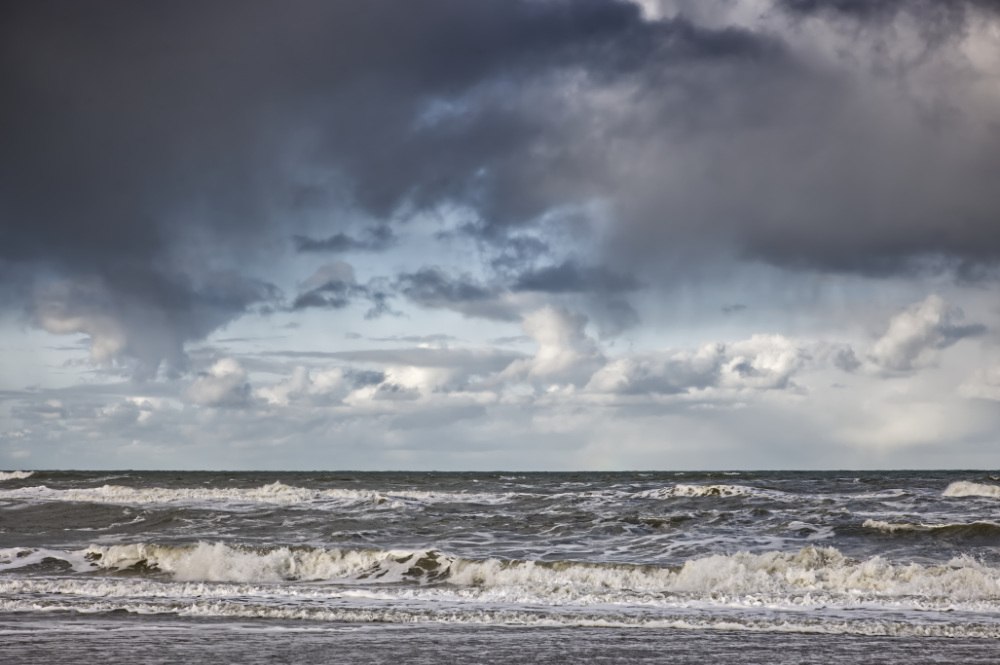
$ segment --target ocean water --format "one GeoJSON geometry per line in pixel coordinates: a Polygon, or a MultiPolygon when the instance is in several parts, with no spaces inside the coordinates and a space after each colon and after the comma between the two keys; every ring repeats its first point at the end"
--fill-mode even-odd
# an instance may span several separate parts
{"type": "Polygon", "coordinates": [[[651,662],[844,663],[1000,662],[1000,475],[985,472],[499,473],[421,473],[65,472],[0,472],[0,662],[182,662],[188,663],[327,662],[390,663],[651,662]]]}

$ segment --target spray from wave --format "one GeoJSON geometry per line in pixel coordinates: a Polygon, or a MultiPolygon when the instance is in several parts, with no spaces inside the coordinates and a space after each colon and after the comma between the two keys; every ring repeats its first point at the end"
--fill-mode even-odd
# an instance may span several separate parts
{"type": "Polygon", "coordinates": [[[981,484],[968,481],[958,481],[950,483],[947,488],[943,491],[942,495],[946,497],[979,497],[1000,498],[1000,486],[981,484]]]}
{"type": "Polygon", "coordinates": [[[672,486],[641,491],[632,495],[636,498],[642,498],[663,499],[677,497],[715,497],[720,498],[742,496],[768,495],[777,493],[745,486],[720,484],[712,485],[698,485],[679,484],[672,486]]]}
{"type": "Polygon", "coordinates": [[[256,548],[231,544],[203,542],[185,546],[145,544],[97,546],[63,555],[19,548],[0,553],[0,570],[23,566],[59,555],[80,572],[88,569],[174,581],[250,584],[284,584],[294,582],[319,582],[339,584],[414,585],[446,588],[451,593],[546,604],[572,602],[634,602],[638,599],[680,598],[710,602],[819,604],[828,603],[897,603],[902,601],[923,606],[949,606],[958,601],[997,603],[1000,599],[1000,571],[963,555],[941,565],[897,564],[876,556],[860,562],[846,557],[836,549],[807,547],[795,552],[736,553],[692,559],[678,567],[601,563],[462,558],[435,550],[380,550],[291,547],[256,548]]]}
{"type": "Polygon", "coordinates": [[[34,471],[19,471],[4,472],[0,470],[0,481],[12,480],[21,479],[25,479],[33,475],[34,471]]]}

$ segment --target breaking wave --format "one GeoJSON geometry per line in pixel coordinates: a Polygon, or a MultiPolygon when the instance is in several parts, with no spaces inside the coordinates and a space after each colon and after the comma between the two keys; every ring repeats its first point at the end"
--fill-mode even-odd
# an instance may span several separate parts
{"type": "Polygon", "coordinates": [[[981,484],[968,481],[958,481],[950,483],[947,488],[943,491],[942,495],[948,497],[965,497],[974,496],[996,498],[1000,498],[1000,486],[981,484]]]}
{"type": "Polygon", "coordinates": [[[980,521],[969,523],[934,524],[916,523],[892,523],[868,518],[861,526],[892,534],[928,534],[936,536],[965,537],[995,537],[1000,536],[1000,524],[992,522],[980,521]]]}
{"type": "Polygon", "coordinates": [[[176,582],[206,582],[250,585],[313,582],[423,588],[458,596],[531,603],[596,603],[650,601],[668,598],[739,604],[769,602],[799,605],[836,603],[914,604],[923,607],[949,607],[958,602],[986,603],[995,610],[1000,597],[1000,571],[968,557],[957,557],[942,565],[898,564],[877,556],[863,561],[849,559],[833,548],[804,548],[797,552],[736,553],[692,559],[677,567],[581,562],[462,558],[434,550],[382,550],[287,547],[256,548],[247,546],[203,542],[184,546],[145,544],[99,546],[68,553],[20,548],[0,552],[0,571],[61,559],[78,572],[99,571],[176,582]]]}
{"type": "Polygon", "coordinates": [[[100,487],[60,490],[41,485],[0,491],[0,498],[46,501],[84,502],[126,505],[222,503],[234,505],[245,504],[273,504],[286,505],[307,504],[313,508],[328,504],[338,505],[357,504],[368,506],[402,507],[409,502],[442,502],[497,503],[506,500],[509,495],[495,494],[472,494],[453,492],[411,491],[381,492],[371,490],[329,489],[320,490],[286,485],[278,481],[256,488],[139,488],[116,485],[105,485],[100,487]]]}
{"type": "Polygon", "coordinates": [[[17,471],[7,472],[0,471],[0,481],[12,480],[19,479],[25,479],[33,475],[34,471],[21,471],[17,471]]]}
{"type": "Polygon", "coordinates": [[[717,485],[696,485],[678,484],[672,486],[641,491],[632,495],[636,498],[661,498],[684,497],[728,497],[773,494],[773,492],[745,486],[716,484],[717,485]]]}

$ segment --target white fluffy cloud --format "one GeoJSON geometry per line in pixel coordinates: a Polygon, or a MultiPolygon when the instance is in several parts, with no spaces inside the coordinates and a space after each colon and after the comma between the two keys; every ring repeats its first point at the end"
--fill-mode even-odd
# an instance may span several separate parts
{"type": "Polygon", "coordinates": [[[907,372],[935,362],[938,351],[948,347],[964,338],[980,334],[985,331],[984,326],[978,324],[960,325],[965,316],[960,308],[948,303],[938,295],[932,293],[924,300],[911,306],[891,319],[887,330],[875,343],[869,355],[871,361],[881,369],[892,372],[907,372]]]}
{"type": "Polygon", "coordinates": [[[194,404],[205,406],[237,406],[245,403],[250,395],[250,387],[247,381],[247,373],[240,363],[232,358],[223,358],[210,367],[207,371],[199,375],[187,390],[187,397],[194,404]]]}
{"type": "Polygon", "coordinates": [[[801,369],[809,355],[795,341],[780,335],[753,335],[750,339],[729,345],[726,349],[727,360],[723,365],[719,385],[726,388],[743,389],[748,388],[764,390],[775,389],[784,389],[790,387],[792,376],[801,369]]]}
{"type": "Polygon", "coordinates": [[[703,344],[695,351],[682,351],[662,353],[634,354],[614,359],[594,374],[587,386],[588,391],[627,394],[659,393],[664,394],[682,393],[692,389],[706,388],[715,385],[718,381],[721,366],[725,358],[725,347],[721,343],[703,344]]]}
{"type": "Polygon", "coordinates": [[[606,360],[597,345],[586,333],[587,318],[581,314],[559,307],[548,306],[525,315],[522,324],[524,331],[539,345],[535,357],[513,361],[499,376],[502,381],[515,383],[521,381],[551,385],[556,384],[583,384],[606,360]]]}
{"type": "Polygon", "coordinates": [[[333,397],[339,399],[346,395],[350,384],[342,368],[337,367],[329,368],[310,373],[309,369],[302,365],[295,367],[290,377],[273,385],[260,388],[256,391],[256,395],[272,405],[279,406],[285,406],[304,399],[325,396],[333,397]]]}
{"type": "Polygon", "coordinates": [[[704,344],[695,350],[630,355],[616,359],[606,365],[593,376],[587,387],[590,391],[627,394],[643,394],[648,393],[673,394],[708,388],[724,388],[736,390],[753,389],[761,390],[784,389],[792,386],[791,379],[809,357],[806,351],[794,341],[779,335],[754,335],[750,339],[732,344],[712,343],[704,344]]]}
{"type": "Polygon", "coordinates": [[[32,290],[28,311],[35,325],[49,333],[59,335],[83,334],[89,337],[90,362],[118,374],[125,370],[138,380],[155,379],[162,368],[173,378],[187,372],[188,362],[185,345],[189,341],[202,339],[211,331],[249,311],[250,305],[275,296],[272,286],[244,278],[235,272],[205,270],[192,274],[159,276],[153,294],[121,293],[105,278],[95,277],[39,281],[32,290]]]}

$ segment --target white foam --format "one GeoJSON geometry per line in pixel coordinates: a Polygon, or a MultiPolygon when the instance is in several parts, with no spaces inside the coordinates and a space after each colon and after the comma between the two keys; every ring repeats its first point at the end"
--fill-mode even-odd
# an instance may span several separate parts
{"type": "Polygon", "coordinates": [[[34,471],[18,471],[6,472],[0,471],[0,481],[12,480],[21,479],[25,479],[33,475],[34,471]]]}
{"type": "Polygon", "coordinates": [[[316,490],[286,485],[279,481],[256,488],[138,488],[116,485],[105,485],[100,487],[60,490],[41,486],[16,489],[0,493],[3,497],[56,501],[104,503],[125,505],[215,503],[220,502],[234,504],[246,503],[293,504],[323,502],[378,504],[386,503],[390,500],[379,492],[360,490],[316,490]]]}
{"type": "Polygon", "coordinates": [[[97,567],[112,570],[121,570],[140,565],[169,575],[171,579],[183,581],[234,582],[245,583],[277,583],[289,581],[355,581],[372,577],[377,581],[396,582],[403,580],[415,554],[427,554],[401,551],[347,549],[289,548],[285,547],[258,549],[202,542],[192,546],[165,546],[146,544],[120,545],[87,548],[85,554],[97,567]]]}
{"type": "Polygon", "coordinates": [[[850,494],[826,495],[829,497],[834,497],[850,499],[893,499],[908,496],[910,493],[902,489],[889,489],[886,490],[868,493],[850,494]]]}
{"type": "Polygon", "coordinates": [[[89,560],[92,567],[115,571],[130,569],[176,581],[264,584],[319,581],[342,584],[407,583],[446,585],[453,593],[496,596],[526,602],[617,602],[637,597],[682,596],[690,600],[740,602],[809,604],[870,602],[878,604],[903,602],[928,607],[950,606],[956,602],[983,602],[1000,610],[1000,570],[963,556],[941,565],[897,564],[877,556],[861,562],[847,558],[834,548],[804,548],[797,552],[736,553],[689,560],[681,568],[560,561],[472,560],[432,551],[295,548],[252,548],[221,543],[200,543],[188,546],[166,546],[147,544],[96,546],[66,556],[73,562],[89,560]]]}
{"type": "Polygon", "coordinates": [[[506,502],[517,495],[513,493],[501,493],[497,494],[483,493],[449,492],[412,490],[387,490],[383,494],[391,499],[433,503],[467,503],[496,504],[506,502]]]}
{"type": "MultiPolygon", "coordinates": [[[[415,622],[692,628],[956,637],[1000,637],[1000,571],[963,557],[942,565],[894,564],[879,558],[853,562],[833,548],[707,557],[690,561],[680,568],[578,563],[464,559],[432,551],[325,550],[316,548],[250,548],[216,542],[177,547],[142,544],[93,548],[62,554],[77,570],[114,571],[112,575],[0,575],[0,611],[47,611],[165,613],[182,615],[354,622],[415,622]]],[[[0,562],[39,563],[59,552],[23,548],[0,551],[0,562]]]]}
{"type": "Polygon", "coordinates": [[[890,618],[870,614],[865,618],[849,618],[821,612],[804,615],[800,612],[738,613],[722,608],[716,612],[696,610],[680,606],[661,611],[654,608],[634,608],[630,611],[613,608],[596,608],[592,611],[559,607],[546,609],[453,604],[441,605],[413,603],[397,598],[383,602],[353,603],[312,594],[306,599],[276,599],[260,595],[267,590],[252,589],[241,598],[218,596],[219,587],[186,585],[183,597],[171,594],[160,595],[147,588],[148,598],[121,597],[94,589],[90,597],[80,597],[68,589],[57,590],[27,582],[15,588],[0,580],[0,612],[64,611],[90,614],[123,610],[135,614],[171,614],[184,616],[364,623],[425,623],[481,625],[568,626],[710,630],[741,630],[759,632],[782,632],[962,638],[1000,638],[1000,625],[993,621],[922,621],[919,616],[907,621],[895,612],[890,618]]]}
{"type": "Polygon", "coordinates": [[[868,519],[862,524],[863,528],[868,528],[889,533],[894,533],[904,531],[926,530],[929,525],[909,523],[891,523],[879,520],[868,519]]]}
{"type": "Polygon", "coordinates": [[[319,490],[286,485],[277,481],[257,488],[162,488],[158,487],[140,488],[116,485],[105,485],[97,488],[55,489],[43,485],[0,491],[0,498],[49,501],[84,502],[124,505],[173,504],[272,504],[287,505],[306,504],[316,508],[328,503],[337,506],[356,504],[370,506],[401,507],[410,502],[446,502],[497,503],[507,500],[510,495],[412,491],[379,492],[370,490],[336,489],[319,490]]]}
{"type": "Polygon", "coordinates": [[[892,523],[880,520],[868,519],[863,524],[863,528],[869,528],[889,533],[929,533],[942,532],[963,533],[967,535],[1000,535],[1000,524],[994,522],[984,521],[933,524],[925,523],[892,523]]]}
{"type": "Polygon", "coordinates": [[[974,496],[996,498],[1000,498],[1000,486],[981,484],[968,481],[958,481],[950,483],[941,495],[948,497],[965,497],[974,496]]]}
{"type": "Polygon", "coordinates": [[[727,497],[771,494],[773,493],[755,488],[737,485],[716,484],[712,485],[696,485],[679,484],[672,486],[641,491],[632,495],[636,498],[660,498],[683,497],[727,497]]]}
{"type": "Polygon", "coordinates": [[[70,564],[75,572],[85,572],[93,568],[87,560],[85,551],[67,552],[56,550],[28,548],[15,548],[0,549],[0,572],[7,570],[42,564],[48,559],[65,561],[70,564]]]}

